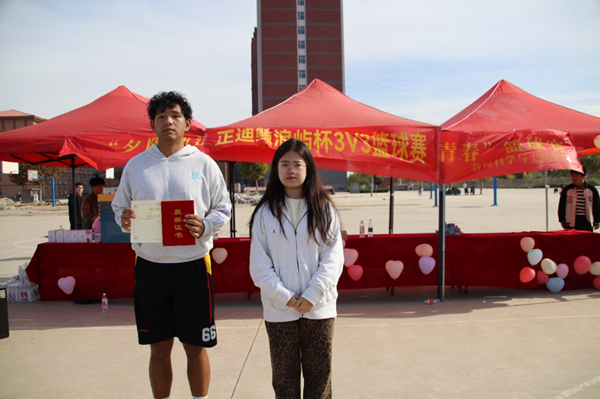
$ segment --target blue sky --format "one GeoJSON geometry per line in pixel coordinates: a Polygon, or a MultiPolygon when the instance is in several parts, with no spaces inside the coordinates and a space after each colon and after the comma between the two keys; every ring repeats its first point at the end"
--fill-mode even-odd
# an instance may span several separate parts
{"type": "MultiPolygon", "coordinates": [[[[600,0],[506,0],[502,1],[432,0],[345,0],[343,4],[346,95],[358,101],[402,117],[439,125],[475,100],[502,78],[538,97],[600,118],[600,0]]],[[[164,90],[177,90],[186,94],[193,105],[195,118],[211,128],[251,116],[250,42],[256,22],[256,2],[248,0],[105,1],[101,2],[20,0],[0,0],[0,46],[3,56],[0,65],[0,110],[14,109],[46,118],[51,118],[86,104],[121,85],[147,97],[164,90]]]]}

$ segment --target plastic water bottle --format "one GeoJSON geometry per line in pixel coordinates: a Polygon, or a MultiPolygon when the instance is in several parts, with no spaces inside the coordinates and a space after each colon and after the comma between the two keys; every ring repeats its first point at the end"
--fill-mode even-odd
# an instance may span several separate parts
{"type": "Polygon", "coordinates": [[[106,293],[103,293],[101,302],[102,306],[102,312],[104,313],[108,312],[108,301],[106,293]]]}
{"type": "Polygon", "coordinates": [[[431,298],[429,299],[427,299],[423,302],[426,304],[433,305],[431,304],[436,304],[440,302],[438,298],[433,299],[431,298]]]}
{"type": "Polygon", "coordinates": [[[59,230],[64,230],[64,229],[63,225],[60,225],[59,230]]]}
{"type": "Polygon", "coordinates": [[[368,226],[368,237],[373,237],[373,224],[371,219],[369,219],[368,226]]]}
{"type": "Polygon", "coordinates": [[[361,220],[359,226],[359,234],[360,238],[364,238],[365,234],[365,225],[363,220],[361,220]]]}

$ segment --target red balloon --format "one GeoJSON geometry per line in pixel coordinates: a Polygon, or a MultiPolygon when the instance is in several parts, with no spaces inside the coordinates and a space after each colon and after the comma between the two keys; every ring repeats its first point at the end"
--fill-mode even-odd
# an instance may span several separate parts
{"type": "Polygon", "coordinates": [[[580,256],[575,260],[574,264],[574,268],[576,273],[582,275],[588,272],[589,272],[592,263],[590,259],[586,256],[580,256]]]}
{"type": "Polygon", "coordinates": [[[538,270],[537,273],[537,283],[540,284],[544,284],[548,282],[549,278],[548,274],[541,270],[538,270]]]}
{"type": "Polygon", "coordinates": [[[520,275],[520,281],[523,283],[527,283],[531,281],[536,277],[536,273],[534,269],[530,267],[525,267],[521,270],[520,275]]]}
{"type": "Polygon", "coordinates": [[[594,287],[599,290],[600,290],[600,276],[598,276],[594,278],[593,283],[594,287]]]}
{"type": "Polygon", "coordinates": [[[348,273],[350,277],[353,281],[359,281],[363,274],[363,270],[362,266],[358,265],[352,265],[348,267],[348,273]]]}

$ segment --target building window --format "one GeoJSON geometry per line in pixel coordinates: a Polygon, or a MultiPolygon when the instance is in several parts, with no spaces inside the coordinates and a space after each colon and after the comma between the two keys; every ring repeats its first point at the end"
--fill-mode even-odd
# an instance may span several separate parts
{"type": "Polygon", "coordinates": [[[303,0],[297,0],[297,5],[302,6],[306,5],[305,4],[305,1],[303,0]]]}
{"type": "Polygon", "coordinates": [[[306,48],[306,44],[304,40],[300,40],[299,42],[298,40],[298,48],[300,49],[304,49],[306,48]]]}
{"type": "Polygon", "coordinates": [[[299,11],[301,12],[298,12],[298,20],[304,20],[305,18],[305,13],[303,11],[299,11]]]}
{"type": "Polygon", "coordinates": [[[301,79],[305,79],[306,77],[306,70],[299,70],[299,78],[301,79]]]}
{"type": "Polygon", "coordinates": [[[299,55],[298,58],[298,62],[301,64],[305,64],[306,62],[306,56],[304,55],[299,55]]]}
{"type": "Polygon", "coordinates": [[[301,90],[305,88],[307,86],[303,84],[300,84],[299,86],[299,90],[301,90]]]}
{"type": "Polygon", "coordinates": [[[297,28],[298,34],[303,35],[305,34],[305,26],[298,26],[297,28]]]}

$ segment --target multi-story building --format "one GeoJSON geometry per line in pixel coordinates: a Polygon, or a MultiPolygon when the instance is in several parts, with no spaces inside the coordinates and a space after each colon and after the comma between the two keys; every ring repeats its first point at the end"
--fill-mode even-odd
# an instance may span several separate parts
{"type": "MultiPolygon", "coordinates": [[[[257,0],[257,24],[252,41],[252,109],[253,115],[279,104],[303,88],[316,77],[344,93],[343,31],[342,16],[342,0],[257,0]]],[[[328,171],[322,170],[326,184],[332,185],[336,190],[346,190],[346,173],[339,171],[328,171]]]]}

